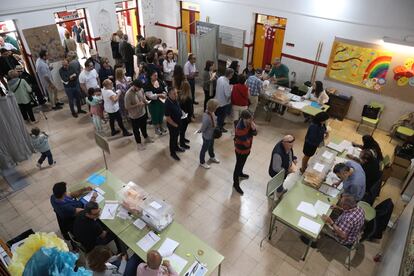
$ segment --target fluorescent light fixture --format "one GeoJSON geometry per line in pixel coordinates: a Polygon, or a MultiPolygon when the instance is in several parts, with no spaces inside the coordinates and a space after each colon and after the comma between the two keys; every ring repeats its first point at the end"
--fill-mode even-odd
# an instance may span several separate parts
{"type": "Polygon", "coordinates": [[[405,46],[414,47],[414,41],[411,41],[407,40],[408,35],[402,39],[399,39],[385,36],[384,35],[383,40],[385,43],[389,43],[401,45],[405,46]]]}

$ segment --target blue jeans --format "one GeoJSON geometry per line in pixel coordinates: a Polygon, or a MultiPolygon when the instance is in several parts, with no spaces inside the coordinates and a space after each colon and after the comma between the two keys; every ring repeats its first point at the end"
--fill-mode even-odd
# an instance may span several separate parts
{"type": "Polygon", "coordinates": [[[48,160],[48,164],[51,165],[53,164],[53,159],[52,154],[50,150],[44,152],[43,153],[42,151],[40,159],[38,161],[39,164],[42,164],[47,157],[48,160]]]}
{"type": "Polygon", "coordinates": [[[78,86],[74,87],[64,87],[65,91],[67,95],[70,109],[72,114],[74,114],[76,113],[74,108],[75,100],[76,102],[77,111],[78,113],[81,109],[81,95],[78,86]]]}
{"type": "Polygon", "coordinates": [[[224,123],[226,116],[230,115],[231,111],[231,104],[227,104],[229,105],[223,105],[225,106],[218,107],[215,113],[217,117],[217,125],[219,128],[223,128],[224,124],[224,123]]]}
{"type": "Polygon", "coordinates": [[[205,162],[205,155],[208,150],[208,152],[210,157],[213,158],[215,157],[214,150],[214,139],[208,140],[204,138],[203,137],[203,141],[202,148],[201,149],[199,159],[200,157],[200,164],[204,164],[205,162]]]}

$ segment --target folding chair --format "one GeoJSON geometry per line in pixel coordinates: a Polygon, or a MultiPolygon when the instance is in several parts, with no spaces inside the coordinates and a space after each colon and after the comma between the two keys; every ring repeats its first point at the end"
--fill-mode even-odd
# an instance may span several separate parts
{"type": "Polygon", "coordinates": [[[405,138],[412,137],[414,134],[414,129],[408,128],[410,127],[402,126],[398,126],[394,133],[390,133],[390,137],[389,144],[392,140],[394,135],[395,136],[403,136],[405,138]]]}
{"type": "Polygon", "coordinates": [[[360,126],[363,125],[367,125],[373,127],[373,130],[371,134],[372,136],[375,131],[379,123],[380,116],[384,109],[384,105],[375,101],[373,101],[368,105],[371,107],[376,108],[380,108],[380,109],[377,115],[377,118],[373,119],[366,117],[361,115],[361,119],[358,125],[356,130],[358,131],[360,126]]]}

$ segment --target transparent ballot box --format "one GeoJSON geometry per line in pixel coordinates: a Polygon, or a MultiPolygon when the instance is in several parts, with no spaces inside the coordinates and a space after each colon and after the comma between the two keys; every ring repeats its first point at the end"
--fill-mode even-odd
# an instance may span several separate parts
{"type": "Polygon", "coordinates": [[[143,206],[142,215],[141,219],[145,221],[150,227],[157,232],[160,232],[168,226],[173,221],[174,217],[174,212],[172,206],[164,201],[153,197],[148,197],[144,202],[143,206]]]}
{"type": "Polygon", "coordinates": [[[132,213],[137,215],[142,213],[144,202],[148,197],[148,193],[142,188],[138,185],[131,181],[124,187],[118,192],[118,196],[120,200],[119,200],[122,206],[132,213]]]}

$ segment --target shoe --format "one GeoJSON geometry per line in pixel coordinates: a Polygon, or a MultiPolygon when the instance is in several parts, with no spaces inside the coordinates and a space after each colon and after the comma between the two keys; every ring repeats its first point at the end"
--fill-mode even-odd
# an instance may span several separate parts
{"type": "Polygon", "coordinates": [[[202,163],[204,164],[200,163],[200,166],[204,168],[205,169],[210,169],[210,166],[206,163],[202,163]]]}
{"type": "Polygon", "coordinates": [[[221,128],[221,132],[223,133],[227,133],[229,131],[223,128],[221,128]]]}
{"type": "Polygon", "coordinates": [[[220,159],[219,161],[218,159],[214,157],[215,158],[211,158],[208,160],[212,163],[220,164],[218,163],[220,163],[220,159]]]}
{"type": "Polygon", "coordinates": [[[190,143],[190,140],[189,140],[185,138],[184,139],[185,144],[186,143],[190,143]]]}
{"type": "Polygon", "coordinates": [[[240,188],[239,184],[233,184],[234,189],[241,195],[245,194],[244,193],[242,189],[240,188]]]}
{"type": "Polygon", "coordinates": [[[78,117],[77,113],[72,113],[72,115],[75,119],[76,118],[78,117]]]}
{"type": "MultiPolygon", "coordinates": [[[[310,240],[304,236],[301,235],[300,238],[301,241],[307,245],[309,244],[310,240]]],[[[312,241],[310,245],[312,249],[313,248],[317,248],[317,243],[312,241]]]]}
{"type": "Polygon", "coordinates": [[[244,179],[248,179],[249,177],[249,175],[242,173],[239,177],[244,179]]]}
{"type": "Polygon", "coordinates": [[[171,154],[171,156],[174,160],[179,161],[180,161],[180,158],[175,154],[171,154]]]}
{"type": "Polygon", "coordinates": [[[37,168],[41,169],[41,165],[42,164],[38,163],[36,165],[37,168]]]}
{"type": "Polygon", "coordinates": [[[147,137],[146,139],[145,137],[145,143],[154,143],[154,141],[151,137],[147,137]]]}
{"type": "Polygon", "coordinates": [[[83,110],[79,110],[78,113],[84,114],[88,113],[87,112],[83,110]]]}
{"type": "Polygon", "coordinates": [[[145,145],[141,144],[143,143],[138,143],[137,146],[137,150],[140,151],[145,150],[146,149],[145,145]]]}
{"type": "Polygon", "coordinates": [[[185,149],[184,149],[180,147],[178,147],[176,151],[179,152],[185,152],[185,149]]]}
{"type": "Polygon", "coordinates": [[[124,138],[125,137],[131,136],[134,134],[127,132],[129,131],[123,133],[124,138]]]}
{"type": "Polygon", "coordinates": [[[53,167],[56,163],[56,161],[52,161],[54,162],[50,165],[49,166],[49,167],[53,167]]]}
{"type": "Polygon", "coordinates": [[[190,149],[190,146],[189,146],[185,144],[181,144],[180,147],[184,149],[190,149]]]}
{"type": "Polygon", "coordinates": [[[56,105],[59,106],[63,106],[65,104],[61,102],[57,102],[56,105]]]}
{"type": "Polygon", "coordinates": [[[58,110],[62,109],[62,107],[57,105],[54,107],[52,107],[52,110],[58,110]]]}
{"type": "Polygon", "coordinates": [[[195,105],[198,105],[199,103],[195,101],[193,101],[194,106],[195,105]]]}
{"type": "Polygon", "coordinates": [[[158,128],[155,129],[155,134],[158,135],[162,136],[161,135],[163,134],[161,130],[158,128]]]}
{"type": "Polygon", "coordinates": [[[165,128],[161,127],[160,129],[163,134],[167,133],[167,130],[165,128]]]}
{"type": "Polygon", "coordinates": [[[113,136],[114,136],[120,133],[120,130],[116,130],[110,134],[112,135],[113,136]]]}
{"type": "Polygon", "coordinates": [[[276,192],[276,196],[280,199],[282,196],[283,198],[283,196],[288,190],[287,189],[283,189],[283,191],[281,192],[276,192]]]}

